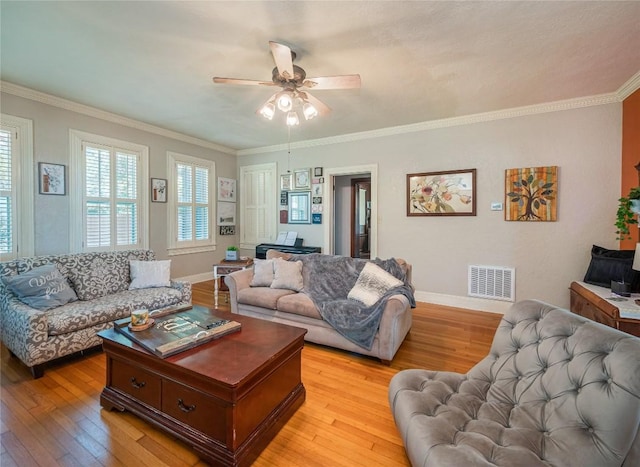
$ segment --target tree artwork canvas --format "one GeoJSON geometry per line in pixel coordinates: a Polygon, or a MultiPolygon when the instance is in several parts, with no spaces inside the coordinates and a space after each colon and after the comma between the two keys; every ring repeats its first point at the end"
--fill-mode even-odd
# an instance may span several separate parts
{"type": "Polygon", "coordinates": [[[505,170],[505,221],[557,221],[558,170],[558,166],[549,166],[547,167],[540,167],[509,169],[505,170]]]}

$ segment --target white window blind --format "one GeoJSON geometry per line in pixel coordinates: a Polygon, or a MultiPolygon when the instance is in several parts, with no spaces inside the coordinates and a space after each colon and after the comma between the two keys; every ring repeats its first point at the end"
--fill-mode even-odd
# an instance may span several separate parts
{"type": "Polygon", "coordinates": [[[71,251],[94,251],[140,249],[148,249],[148,209],[149,195],[147,191],[148,161],[148,147],[97,135],[71,130],[70,135],[72,151],[70,165],[70,182],[79,187],[79,190],[70,190],[71,200],[71,251]]]}
{"type": "Polygon", "coordinates": [[[170,186],[174,187],[169,192],[171,235],[170,242],[170,254],[191,253],[191,252],[212,250],[215,246],[211,220],[215,218],[213,210],[213,201],[210,189],[210,181],[214,180],[215,164],[211,161],[174,153],[168,153],[170,186]]]}
{"type": "Polygon", "coordinates": [[[138,236],[139,223],[138,208],[140,194],[138,173],[139,155],[113,148],[89,144],[84,144],[85,162],[85,249],[103,249],[113,247],[137,248],[141,245],[138,236]]]}
{"type": "Polygon", "coordinates": [[[12,132],[4,129],[0,130],[0,254],[8,258],[12,258],[16,256],[16,243],[14,239],[14,231],[15,221],[14,217],[15,189],[12,182],[13,177],[12,150],[12,132]]]}
{"type": "Polygon", "coordinates": [[[33,121],[6,114],[0,114],[0,261],[5,261],[21,257],[28,257],[34,254],[35,233],[34,222],[34,200],[37,187],[33,185],[36,180],[33,152],[33,121]]]}

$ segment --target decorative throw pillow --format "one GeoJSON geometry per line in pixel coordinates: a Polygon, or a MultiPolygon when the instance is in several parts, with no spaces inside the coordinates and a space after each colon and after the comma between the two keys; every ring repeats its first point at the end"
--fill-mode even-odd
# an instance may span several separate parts
{"type": "Polygon", "coordinates": [[[143,288],[166,287],[170,286],[170,268],[171,260],[155,261],[144,261],[130,260],[130,276],[132,281],[128,290],[143,288]]]}
{"type": "Polygon", "coordinates": [[[361,302],[368,306],[374,306],[386,292],[391,289],[403,285],[403,282],[375,264],[371,262],[367,262],[359,275],[355,285],[348,294],[347,298],[356,300],[361,302]]]}
{"type": "Polygon", "coordinates": [[[288,289],[298,292],[303,289],[303,283],[302,270],[303,266],[302,261],[287,261],[280,259],[278,259],[273,261],[274,273],[274,279],[270,287],[277,289],[288,289]]]}
{"type": "Polygon", "coordinates": [[[253,273],[253,277],[250,286],[253,287],[270,287],[274,279],[274,260],[270,259],[268,260],[258,259],[254,259],[253,273]]]}
{"type": "Polygon", "coordinates": [[[17,296],[19,300],[33,308],[41,310],[46,310],[60,306],[70,302],[78,300],[77,295],[57,268],[55,264],[48,264],[30,270],[18,275],[2,277],[2,279],[6,286],[17,296]]]}

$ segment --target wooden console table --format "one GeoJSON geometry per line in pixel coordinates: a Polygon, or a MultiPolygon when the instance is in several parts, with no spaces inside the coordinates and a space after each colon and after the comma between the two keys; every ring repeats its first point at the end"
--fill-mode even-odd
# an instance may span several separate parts
{"type": "Polygon", "coordinates": [[[620,300],[607,288],[596,286],[582,282],[572,282],[570,288],[570,308],[572,312],[636,336],[640,336],[640,305],[636,304],[634,300],[640,300],[640,294],[633,294],[630,298],[622,297],[626,300],[620,300]]]}
{"type": "Polygon", "coordinates": [[[224,276],[236,271],[245,269],[253,265],[253,258],[247,258],[249,259],[236,261],[224,260],[220,263],[213,265],[214,283],[214,308],[218,309],[219,299],[219,290],[227,291],[226,285],[222,283],[224,276]]]}

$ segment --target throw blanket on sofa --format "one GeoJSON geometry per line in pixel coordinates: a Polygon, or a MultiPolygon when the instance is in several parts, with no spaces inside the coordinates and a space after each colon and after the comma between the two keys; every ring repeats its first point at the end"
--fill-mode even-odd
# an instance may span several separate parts
{"type": "Polygon", "coordinates": [[[372,348],[373,342],[388,298],[393,295],[401,294],[407,297],[413,309],[416,305],[411,285],[407,282],[404,271],[394,259],[384,260],[376,259],[372,262],[399,279],[403,281],[403,285],[388,290],[378,302],[369,307],[358,301],[346,298],[355,284],[361,271],[364,267],[368,260],[337,256],[318,254],[307,255],[292,255],[290,261],[299,260],[303,262],[303,272],[304,292],[310,297],[318,309],[322,318],[347,339],[368,350],[372,348]]]}

